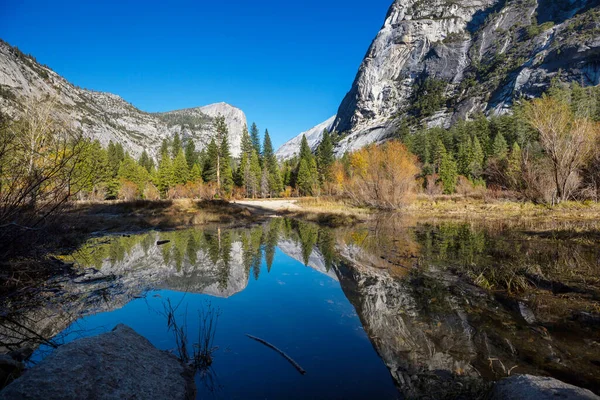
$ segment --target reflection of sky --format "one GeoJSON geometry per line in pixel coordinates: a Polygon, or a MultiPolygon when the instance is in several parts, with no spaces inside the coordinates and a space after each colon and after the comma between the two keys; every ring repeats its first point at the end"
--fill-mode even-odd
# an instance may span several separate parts
{"type": "MultiPolygon", "coordinates": [[[[187,294],[166,290],[149,293],[145,299],[134,300],[120,309],[83,318],[71,326],[73,333],[70,339],[89,331],[93,334],[112,329],[117,323],[125,323],[147,338],[158,348],[168,350],[175,348],[171,334],[167,332],[166,319],[162,314],[164,301],[169,297],[173,306],[181,302],[177,314],[187,313],[188,335],[192,343],[198,330],[197,310],[208,301],[221,310],[215,342],[218,347],[213,366],[217,384],[222,387],[216,398],[395,398],[398,394],[387,369],[376,353],[364,332],[354,309],[343,293],[338,282],[330,277],[303,265],[277,249],[272,269],[269,274],[263,259],[259,280],[252,277],[246,289],[228,298],[218,298],[197,294],[187,294]],[[302,376],[280,355],[261,344],[247,338],[244,334],[250,334],[264,339],[286,352],[306,370],[307,374],[302,376]]],[[[198,381],[199,396],[206,397],[204,386],[198,381]]]]}

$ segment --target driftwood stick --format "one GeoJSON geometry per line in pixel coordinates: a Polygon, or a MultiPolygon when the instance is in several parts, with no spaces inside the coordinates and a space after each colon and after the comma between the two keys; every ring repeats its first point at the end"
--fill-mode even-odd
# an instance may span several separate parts
{"type": "Polygon", "coordinates": [[[291,364],[297,369],[300,374],[304,375],[306,372],[302,367],[289,356],[281,350],[269,343],[264,340],[254,336],[247,334],[246,335],[246,336],[272,349],[277,352],[282,356],[291,364]]]}

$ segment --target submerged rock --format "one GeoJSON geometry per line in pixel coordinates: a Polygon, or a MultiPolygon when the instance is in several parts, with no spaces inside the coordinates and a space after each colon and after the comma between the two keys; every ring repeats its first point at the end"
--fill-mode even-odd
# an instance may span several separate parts
{"type": "Polygon", "coordinates": [[[183,399],[192,399],[195,395],[195,388],[192,373],[172,354],[157,349],[146,339],[127,326],[120,324],[113,331],[96,336],[77,340],[59,348],[39,364],[26,372],[0,392],[0,399],[183,399]]]}
{"type": "Polygon", "coordinates": [[[570,399],[574,400],[585,399],[593,399],[598,400],[600,397],[592,393],[591,391],[568,384],[553,378],[528,375],[517,375],[505,379],[499,382],[493,389],[491,399],[495,400],[516,399],[531,400],[570,399]]]}

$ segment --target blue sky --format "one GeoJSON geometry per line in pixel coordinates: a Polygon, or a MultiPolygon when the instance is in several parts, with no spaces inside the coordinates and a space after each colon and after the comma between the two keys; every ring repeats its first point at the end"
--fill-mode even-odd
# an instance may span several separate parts
{"type": "Polygon", "coordinates": [[[82,87],[115,93],[144,111],[166,111],[225,101],[244,110],[250,122],[255,120],[262,132],[268,127],[276,146],[333,115],[351,85],[363,57],[382,24],[391,0],[312,0],[292,1],[280,0],[146,1],[142,2],[105,0],[99,1],[0,0],[0,37],[46,64],[73,83],[82,87]]]}

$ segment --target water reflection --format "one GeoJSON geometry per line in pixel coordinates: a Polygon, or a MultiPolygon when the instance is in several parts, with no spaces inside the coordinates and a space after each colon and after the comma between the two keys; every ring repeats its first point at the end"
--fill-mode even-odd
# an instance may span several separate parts
{"type": "MultiPolygon", "coordinates": [[[[322,345],[314,369],[330,356],[330,379],[346,380],[355,373],[356,386],[347,391],[336,386],[330,394],[348,393],[359,399],[379,388],[381,397],[391,396],[384,379],[374,371],[370,376],[364,369],[377,370],[366,350],[354,342],[357,326],[363,328],[401,393],[408,397],[428,396],[436,398],[479,395],[485,388],[485,382],[516,373],[549,375],[596,391],[600,385],[600,248],[592,231],[562,230],[549,234],[522,227],[460,223],[418,223],[386,215],[368,224],[334,229],[300,221],[279,219],[247,229],[197,229],[95,239],[65,259],[81,267],[81,276],[60,283],[61,293],[54,301],[62,311],[39,319],[40,307],[30,312],[28,329],[39,332],[43,320],[45,337],[52,337],[83,315],[108,314],[153,290],[206,295],[220,300],[225,317],[233,318],[224,329],[243,334],[239,319],[248,318],[249,329],[262,330],[267,336],[283,342],[299,329],[322,331],[312,337],[297,337],[289,346],[309,355],[322,345]],[[295,271],[279,254],[298,261],[309,268],[295,271]]],[[[220,337],[240,346],[238,336],[220,337]]],[[[226,365],[229,370],[240,361],[239,356],[226,365]]],[[[280,387],[277,394],[289,396],[289,389],[280,387]]],[[[308,388],[297,396],[315,395],[308,388]]],[[[238,394],[245,393],[241,381],[238,394]]]]}

